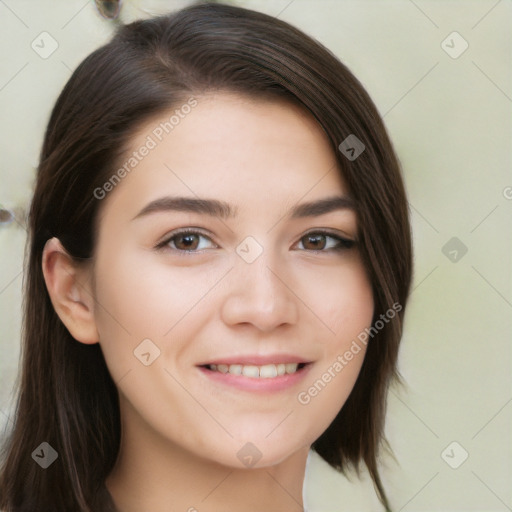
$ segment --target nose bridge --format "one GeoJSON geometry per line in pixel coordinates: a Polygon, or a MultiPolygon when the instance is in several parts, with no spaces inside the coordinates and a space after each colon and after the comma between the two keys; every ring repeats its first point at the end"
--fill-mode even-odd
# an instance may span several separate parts
{"type": "Polygon", "coordinates": [[[261,330],[270,330],[282,324],[292,324],[296,322],[298,313],[296,299],[291,291],[286,285],[286,276],[279,270],[283,267],[277,260],[274,252],[270,250],[264,250],[250,263],[242,256],[237,258],[234,269],[231,273],[229,290],[222,310],[224,321],[229,324],[250,323],[261,330]]]}
{"type": "Polygon", "coordinates": [[[275,263],[275,259],[270,257],[266,257],[262,256],[250,265],[241,265],[242,268],[240,274],[247,284],[246,289],[249,296],[253,297],[253,300],[271,303],[275,302],[281,294],[285,293],[285,288],[281,278],[279,278],[278,267],[275,263]]]}

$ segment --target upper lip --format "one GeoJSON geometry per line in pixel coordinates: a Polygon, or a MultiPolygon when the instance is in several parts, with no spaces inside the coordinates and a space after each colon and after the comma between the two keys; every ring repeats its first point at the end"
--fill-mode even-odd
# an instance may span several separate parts
{"type": "Polygon", "coordinates": [[[232,365],[230,364],[252,365],[261,366],[269,364],[292,363],[307,363],[311,361],[296,355],[280,353],[281,354],[259,355],[244,355],[224,357],[220,357],[200,363],[198,366],[204,366],[214,364],[218,365],[219,364],[232,365]]]}

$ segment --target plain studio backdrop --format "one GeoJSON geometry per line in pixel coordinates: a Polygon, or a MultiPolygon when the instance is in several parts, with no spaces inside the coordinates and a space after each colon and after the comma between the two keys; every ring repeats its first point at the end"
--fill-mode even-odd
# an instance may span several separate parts
{"type": "MultiPolygon", "coordinates": [[[[381,471],[393,508],[399,511],[512,511],[512,390],[511,386],[512,292],[512,172],[511,144],[512,106],[512,3],[508,0],[291,0],[230,2],[267,13],[296,25],[331,49],[357,76],[369,92],[383,116],[402,165],[409,199],[414,233],[415,274],[399,362],[407,387],[390,390],[386,432],[396,458],[384,457],[381,471]]],[[[39,150],[51,107],[72,71],[85,56],[109,39],[115,25],[99,15],[92,0],[0,0],[0,131],[0,251],[0,421],[7,427],[13,406],[11,391],[19,366],[23,265],[26,236],[23,219],[30,201],[39,150]]],[[[366,511],[381,510],[366,474],[361,481],[338,474],[315,454],[309,455],[304,493],[311,512],[366,511]]],[[[187,1],[125,0],[120,18],[126,22],[188,5],[187,1]]]]}

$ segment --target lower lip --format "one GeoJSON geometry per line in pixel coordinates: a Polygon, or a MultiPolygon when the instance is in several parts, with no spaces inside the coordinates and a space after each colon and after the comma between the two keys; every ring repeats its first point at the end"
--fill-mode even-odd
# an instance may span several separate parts
{"type": "Polygon", "coordinates": [[[198,367],[201,372],[209,379],[214,382],[218,383],[238,389],[248,391],[265,393],[272,392],[277,392],[289,389],[295,386],[304,379],[309,372],[312,363],[308,363],[304,367],[292,374],[287,374],[270,378],[252,378],[241,375],[236,375],[228,373],[224,373],[217,371],[213,371],[203,367],[198,367]]]}

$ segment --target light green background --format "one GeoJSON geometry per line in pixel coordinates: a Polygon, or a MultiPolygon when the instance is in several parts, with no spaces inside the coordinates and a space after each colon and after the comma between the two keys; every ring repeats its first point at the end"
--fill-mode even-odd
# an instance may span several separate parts
{"type": "MultiPolygon", "coordinates": [[[[399,364],[407,386],[390,392],[387,434],[398,462],[386,457],[381,472],[396,511],[512,511],[512,389],[511,385],[512,283],[511,277],[512,189],[511,156],[512,94],[512,2],[508,0],[451,1],[413,0],[295,0],[232,2],[263,11],[293,23],[321,41],[348,65],[368,90],[383,115],[402,164],[411,207],[415,249],[415,277],[399,364]],[[455,236],[469,251],[453,263],[441,250],[455,236]],[[469,456],[457,470],[450,467],[441,455],[454,440],[460,445],[444,453],[453,466],[465,450],[469,456]],[[458,52],[467,41],[468,49],[455,59],[443,50],[458,52]]],[[[93,2],[84,0],[0,0],[0,107],[0,205],[17,213],[17,221],[0,227],[0,420],[7,425],[11,408],[10,391],[18,370],[22,273],[25,236],[22,219],[30,200],[37,157],[50,109],[71,72],[84,57],[109,38],[113,26],[96,13],[93,2]],[[45,30],[58,42],[58,49],[45,60],[32,50],[31,43],[45,30]]],[[[372,511],[379,510],[370,482],[343,478],[313,454],[308,461],[305,496],[310,512],[372,511]]],[[[125,0],[123,15],[124,22],[181,7],[188,2],[125,0]]]]}

